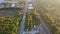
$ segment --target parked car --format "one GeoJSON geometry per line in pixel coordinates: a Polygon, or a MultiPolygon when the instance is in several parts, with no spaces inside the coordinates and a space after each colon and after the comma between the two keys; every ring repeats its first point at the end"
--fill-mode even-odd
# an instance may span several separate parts
{"type": "Polygon", "coordinates": [[[28,7],[28,9],[34,9],[33,5],[31,4],[29,4],[28,7]]]}

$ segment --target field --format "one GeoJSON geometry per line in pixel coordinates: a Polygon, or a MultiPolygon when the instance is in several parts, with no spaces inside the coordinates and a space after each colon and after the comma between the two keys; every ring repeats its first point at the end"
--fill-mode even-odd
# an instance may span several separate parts
{"type": "Polygon", "coordinates": [[[11,9],[13,10],[1,10],[0,13],[0,34],[17,34],[18,33],[18,29],[23,16],[23,10],[17,10],[11,9]]]}
{"type": "Polygon", "coordinates": [[[51,2],[54,0],[43,0],[39,0],[40,4],[38,3],[40,7],[41,10],[44,10],[39,12],[41,13],[39,14],[41,14],[43,19],[45,22],[45,23],[49,29],[52,33],[53,34],[60,34],[60,7],[58,6],[60,6],[57,0],[55,0],[53,1],[55,2],[51,2]]]}

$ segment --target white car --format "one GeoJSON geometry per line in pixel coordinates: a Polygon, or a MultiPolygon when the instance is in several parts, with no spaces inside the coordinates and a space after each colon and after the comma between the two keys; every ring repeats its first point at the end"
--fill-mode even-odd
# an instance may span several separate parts
{"type": "Polygon", "coordinates": [[[28,7],[28,9],[34,9],[34,7],[28,7]]]}
{"type": "Polygon", "coordinates": [[[32,4],[27,5],[31,7],[32,7],[32,4]]]}
{"type": "Polygon", "coordinates": [[[11,4],[11,7],[15,7],[15,4],[11,4]]]}
{"type": "Polygon", "coordinates": [[[29,4],[30,7],[32,7],[32,4],[29,4]]]}
{"type": "Polygon", "coordinates": [[[31,4],[29,4],[28,7],[28,9],[34,9],[33,5],[31,4]]]}

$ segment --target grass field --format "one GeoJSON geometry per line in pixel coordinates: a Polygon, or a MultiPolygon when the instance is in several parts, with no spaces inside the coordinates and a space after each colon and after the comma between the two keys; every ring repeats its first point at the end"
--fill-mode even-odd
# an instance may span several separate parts
{"type": "Polygon", "coordinates": [[[38,6],[39,6],[41,10],[44,10],[39,13],[42,15],[42,16],[45,22],[45,23],[52,33],[53,34],[60,34],[60,26],[59,28],[60,24],[60,4],[58,0],[39,0],[38,2],[38,6]],[[53,1],[54,1],[54,2],[53,3],[53,1]],[[39,4],[39,2],[40,2],[40,3],[39,4]]]}
{"type": "Polygon", "coordinates": [[[0,10],[0,34],[17,34],[18,33],[18,29],[23,16],[23,12],[24,14],[23,10],[18,10],[14,9],[10,10],[11,9],[7,10],[0,10]]]}

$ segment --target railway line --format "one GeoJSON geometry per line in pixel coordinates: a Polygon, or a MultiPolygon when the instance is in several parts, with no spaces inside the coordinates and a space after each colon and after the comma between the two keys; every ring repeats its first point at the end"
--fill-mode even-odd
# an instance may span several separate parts
{"type": "MultiPolygon", "coordinates": [[[[43,12],[43,10],[40,8],[40,5],[37,4],[37,1],[34,0],[36,6],[36,8],[37,9],[39,14],[40,14],[40,21],[41,23],[38,28],[39,28],[40,31],[40,34],[51,34],[51,33],[46,25],[41,15],[42,13],[41,12],[43,12]],[[40,14],[41,13],[41,14],[40,14]]],[[[39,0],[38,0],[39,1],[39,0]]]]}

